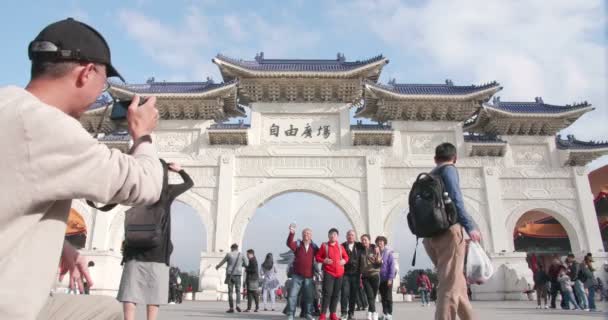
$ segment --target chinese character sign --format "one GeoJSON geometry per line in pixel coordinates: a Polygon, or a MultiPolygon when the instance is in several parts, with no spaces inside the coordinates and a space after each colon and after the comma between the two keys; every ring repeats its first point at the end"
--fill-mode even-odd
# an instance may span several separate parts
{"type": "Polygon", "coordinates": [[[283,116],[268,115],[262,119],[261,141],[271,143],[292,143],[296,144],[303,143],[316,143],[327,144],[336,143],[339,137],[339,118],[330,116],[318,116],[314,115],[310,116],[283,116]]]}
{"type": "MultiPolygon", "coordinates": [[[[313,131],[310,123],[307,123],[305,127],[302,128],[302,133],[298,136],[300,129],[292,124],[282,132],[281,131],[281,127],[274,123],[270,126],[269,135],[271,136],[278,137],[283,134],[286,137],[300,137],[312,139],[313,137],[313,131]]],[[[318,129],[316,136],[324,139],[328,139],[331,135],[331,125],[321,125],[318,129]]]]}

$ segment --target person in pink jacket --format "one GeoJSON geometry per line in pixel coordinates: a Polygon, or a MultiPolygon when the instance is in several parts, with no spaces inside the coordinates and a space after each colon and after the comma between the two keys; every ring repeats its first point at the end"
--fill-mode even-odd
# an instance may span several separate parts
{"type": "Polygon", "coordinates": [[[316,255],[316,261],[323,264],[324,278],[323,276],[322,303],[321,314],[319,320],[325,320],[328,306],[330,310],[330,320],[340,320],[336,313],[338,301],[340,297],[340,290],[342,286],[342,280],[344,273],[344,266],[348,261],[349,257],[344,247],[338,241],[338,237],[339,233],[337,229],[333,228],[328,231],[328,242],[323,243],[316,255]]]}

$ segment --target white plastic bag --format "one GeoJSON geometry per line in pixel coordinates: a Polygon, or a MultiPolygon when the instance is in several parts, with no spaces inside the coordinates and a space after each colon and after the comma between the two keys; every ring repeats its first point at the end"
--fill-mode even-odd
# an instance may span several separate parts
{"type": "Polygon", "coordinates": [[[494,272],[492,263],[481,246],[476,242],[471,241],[468,245],[466,265],[465,268],[467,282],[470,284],[481,284],[485,283],[489,279],[490,279],[494,272]]]}

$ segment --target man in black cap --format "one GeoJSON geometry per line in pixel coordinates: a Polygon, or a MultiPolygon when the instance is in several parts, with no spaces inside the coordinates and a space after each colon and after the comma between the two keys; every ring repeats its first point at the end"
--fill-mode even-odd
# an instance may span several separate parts
{"type": "Polygon", "coordinates": [[[0,195],[0,284],[0,319],[122,319],[119,304],[110,298],[97,296],[71,296],[56,294],[48,296],[60,265],[60,273],[70,273],[70,284],[82,283],[81,274],[94,289],[87,268],[87,261],[70,245],[62,240],[72,199],[86,199],[106,203],[119,203],[127,205],[154,204],[160,196],[162,180],[162,169],[150,136],[159,120],[154,97],[138,108],[139,97],[135,97],[128,111],[129,132],[135,143],[129,155],[108,148],[92,137],[77,120],[108,86],[107,76],[120,76],[112,64],[109,47],[103,37],[91,27],[73,19],[66,19],[49,25],[29,44],[28,53],[32,62],[30,82],[25,89],[12,86],[0,88],[0,195]]]}

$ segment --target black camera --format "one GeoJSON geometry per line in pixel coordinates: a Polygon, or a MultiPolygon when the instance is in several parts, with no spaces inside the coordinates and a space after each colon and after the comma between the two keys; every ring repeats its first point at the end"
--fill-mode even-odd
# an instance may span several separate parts
{"type": "MultiPolygon", "coordinates": [[[[133,100],[133,97],[130,98],[125,100],[117,99],[114,100],[114,103],[110,117],[110,119],[115,120],[125,120],[127,116],[127,111],[133,100]]],[[[147,97],[142,97],[140,96],[139,106],[145,104],[148,99],[147,97]]]]}

